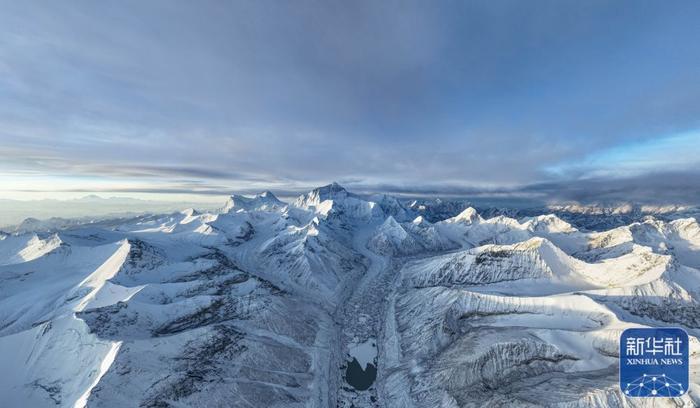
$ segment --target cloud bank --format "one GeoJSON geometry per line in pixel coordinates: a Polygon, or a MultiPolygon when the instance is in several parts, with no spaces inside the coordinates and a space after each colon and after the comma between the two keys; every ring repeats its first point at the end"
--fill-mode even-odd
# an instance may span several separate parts
{"type": "Polygon", "coordinates": [[[5,197],[23,191],[103,191],[213,194],[269,188],[292,192],[335,180],[377,190],[386,185],[411,194],[430,190],[485,194],[490,193],[577,199],[632,197],[688,201],[696,193],[700,120],[700,82],[696,79],[700,58],[700,3],[692,1],[630,5],[605,2],[383,2],[188,2],[184,1],[50,4],[29,1],[6,5],[0,19],[0,186],[5,197]]]}

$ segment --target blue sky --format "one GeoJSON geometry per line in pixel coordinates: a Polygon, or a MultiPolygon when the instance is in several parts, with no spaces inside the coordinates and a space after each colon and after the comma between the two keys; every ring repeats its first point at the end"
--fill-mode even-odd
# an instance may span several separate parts
{"type": "Polygon", "coordinates": [[[668,196],[674,200],[697,200],[700,129],[700,23],[700,2],[520,1],[381,1],[333,2],[222,1],[3,2],[0,29],[0,195],[5,198],[70,197],[91,192],[169,198],[195,193],[204,199],[234,191],[297,191],[336,180],[360,190],[532,194],[554,199],[596,199],[597,189],[621,191],[647,180],[649,197],[664,199],[667,177],[681,177],[687,196],[668,196]],[[585,185],[590,196],[564,194],[570,186],[585,185]]]}

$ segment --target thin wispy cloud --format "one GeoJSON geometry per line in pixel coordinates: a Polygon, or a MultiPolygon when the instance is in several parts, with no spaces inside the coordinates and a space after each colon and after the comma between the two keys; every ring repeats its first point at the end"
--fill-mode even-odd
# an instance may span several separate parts
{"type": "Polygon", "coordinates": [[[576,162],[568,162],[549,167],[547,170],[557,177],[576,177],[580,178],[603,177],[618,178],[622,176],[637,176],[652,173],[691,170],[700,169],[700,131],[694,131],[635,142],[628,142],[622,145],[596,152],[576,162]]]}
{"type": "Polygon", "coordinates": [[[455,189],[476,194],[507,190],[524,194],[530,185],[587,185],[586,180],[608,177],[610,182],[630,187],[623,179],[669,171],[691,174],[698,164],[691,153],[698,144],[694,137],[700,128],[700,83],[696,79],[700,58],[700,4],[692,1],[630,5],[605,2],[387,2],[196,2],[174,1],[50,4],[29,1],[5,4],[0,22],[0,193],[9,197],[19,190],[42,192],[112,188],[124,193],[189,191],[197,194],[266,188],[294,191],[334,180],[350,180],[349,185],[368,190],[391,186],[408,191],[455,189]],[[199,189],[179,180],[196,180],[199,189]],[[17,175],[32,175],[19,184],[17,175]],[[54,178],[65,180],[52,188],[54,178]]]}

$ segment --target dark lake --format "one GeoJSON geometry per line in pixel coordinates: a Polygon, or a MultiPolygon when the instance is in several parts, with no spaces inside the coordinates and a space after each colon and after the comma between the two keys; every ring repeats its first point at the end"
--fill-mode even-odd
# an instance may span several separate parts
{"type": "Polygon", "coordinates": [[[346,369],[346,376],[345,376],[347,383],[357,390],[362,391],[367,390],[372,385],[376,378],[377,372],[375,365],[368,363],[364,371],[356,358],[354,358],[348,365],[346,369]]]}

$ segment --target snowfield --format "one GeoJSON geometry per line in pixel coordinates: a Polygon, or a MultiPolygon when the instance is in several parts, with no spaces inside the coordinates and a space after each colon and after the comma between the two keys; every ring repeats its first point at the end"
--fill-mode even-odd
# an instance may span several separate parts
{"type": "Polygon", "coordinates": [[[665,209],[656,216],[648,212],[622,226],[632,209],[609,210],[580,207],[552,207],[552,213],[507,216],[505,211],[487,216],[461,202],[430,200],[404,202],[388,195],[359,196],[334,183],[304,194],[288,205],[267,191],[252,197],[233,195],[218,212],[202,213],[192,209],[167,214],[0,235],[0,395],[3,407],[604,407],[700,407],[700,225],[687,209],[665,209]],[[691,335],[691,385],[687,394],[677,399],[630,399],[617,386],[619,334],[628,327],[681,326],[691,335]],[[569,223],[556,214],[564,210],[574,215],[569,223]]]}

